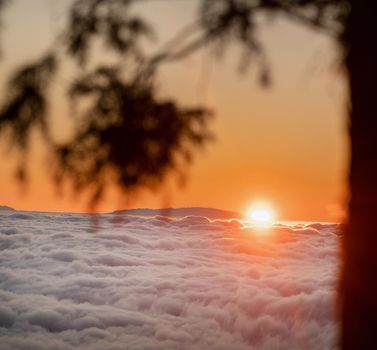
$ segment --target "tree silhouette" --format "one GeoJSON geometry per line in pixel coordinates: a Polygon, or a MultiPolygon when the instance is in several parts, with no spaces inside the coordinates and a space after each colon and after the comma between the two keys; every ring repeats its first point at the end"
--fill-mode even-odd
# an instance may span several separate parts
{"type": "MultiPolygon", "coordinates": [[[[343,271],[340,286],[340,303],[342,315],[341,345],[345,349],[375,349],[374,333],[377,323],[377,286],[374,269],[377,264],[377,225],[375,219],[377,208],[377,140],[375,114],[375,86],[377,79],[374,21],[375,6],[352,0],[201,0],[197,20],[160,51],[149,56],[143,52],[141,42],[153,37],[153,29],[141,18],[133,14],[130,9],[135,0],[76,0],[71,7],[67,29],[58,38],[49,52],[45,53],[39,61],[19,69],[9,83],[9,93],[0,116],[0,133],[10,133],[10,139],[23,153],[27,152],[30,132],[34,127],[39,129],[54,152],[56,178],[60,181],[69,178],[77,190],[91,187],[93,203],[100,198],[107,183],[114,182],[127,191],[143,186],[157,185],[170,169],[177,169],[182,159],[190,159],[193,145],[201,145],[210,139],[207,123],[210,112],[203,108],[182,108],[174,100],[166,101],[157,98],[154,74],[163,63],[184,57],[206,44],[224,51],[229,43],[239,43],[243,49],[241,64],[245,68],[251,58],[258,63],[261,84],[268,84],[270,80],[268,61],[258,34],[258,15],[284,16],[332,36],[338,43],[344,58],[343,65],[349,81],[349,117],[351,145],[351,160],[349,178],[350,195],[348,224],[345,229],[343,241],[343,271]],[[77,109],[77,127],[75,136],[65,144],[57,144],[51,137],[48,126],[48,90],[63,58],[75,60],[83,72],[69,87],[68,99],[77,109]],[[87,62],[91,55],[93,43],[100,40],[118,57],[118,63],[109,66],[99,65],[89,70],[87,62]]],[[[21,163],[19,174],[21,179],[25,178],[25,163],[21,163]]]]}
{"type": "Polygon", "coordinates": [[[20,181],[27,179],[27,163],[25,159],[29,147],[31,131],[38,129],[52,152],[54,178],[59,185],[65,179],[70,181],[76,191],[87,189],[91,192],[91,205],[96,205],[109,183],[116,184],[121,190],[129,192],[145,186],[153,187],[158,185],[169,170],[180,171],[183,163],[191,160],[193,147],[202,145],[212,137],[206,124],[211,112],[201,107],[183,107],[173,100],[164,100],[158,97],[155,88],[155,74],[158,62],[162,59],[161,55],[151,58],[146,56],[141,48],[142,40],[152,37],[153,31],[144,20],[129,12],[133,1],[117,0],[80,0],[74,2],[70,10],[68,26],[59,36],[48,52],[43,54],[40,59],[19,69],[9,81],[6,100],[0,114],[0,133],[5,134],[13,146],[19,148],[23,156],[17,172],[20,181]],[[75,115],[75,135],[65,144],[58,143],[52,138],[48,123],[49,89],[60,68],[62,59],[73,59],[79,67],[78,77],[69,83],[67,95],[75,115]],[[102,40],[106,47],[117,56],[117,64],[98,64],[88,69],[88,60],[95,40],[102,40]]]}

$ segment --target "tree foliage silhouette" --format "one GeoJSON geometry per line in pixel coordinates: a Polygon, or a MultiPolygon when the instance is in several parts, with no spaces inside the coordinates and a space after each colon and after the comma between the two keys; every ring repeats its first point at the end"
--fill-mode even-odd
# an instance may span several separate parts
{"type": "MultiPolygon", "coordinates": [[[[39,129],[53,154],[55,178],[59,184],[65,179],[70,180],[76,190],[89,189],[91,193],[91,204],[96,204],[110,183],[119,185],[120,189],[129,192],[144,186],[152,187],[158,185],[169,170],[180,171],[183,162],[190,161],[193,147],[202,145],[212,137],[206,125],[211,112],[201,107],[183,107],[173,100],[163,100],[157,96],[155,86],[155,74],[158,57],[152,59],[146,56],[141,48],[142,41],[152,36],[154,32],[143,19],[129,12],[133,1],[117,0],[80,0],[74,2],[69,13],[68,27],[58,38],[52,48],[37,61],[23,67],[16,72],[8,84],[8,94],[0,115],[0,133],[8,134],[10,142],[26,156],[29,146],[30,136],[33,129],[39,129]],[[76,133],[66,144],[59,144],[52,138],[49,126],[49,89],[59,69],[62,58],[75,60],[80,69],[79,77],[69,83],[67,96],[76,113],[76,133]],[[117,56],[118,62],[110,65],[98,64],[88,72],[88,60],[95,40],[100,40],[117,56]]],[[[27,162],[23,159],[19,166],[18,175],[21,180],[26,179],[27,162]]]]}
{"type": "MultiPolygon", "coordinates": [[[[23,152],[27,151],[30,131],[38,127],[54,151],[58,179],[70,178],[78,189],[92,187],[94,202],[100,197],[107,183],[115,181],[125,190],[159,183],[169,169],[177,168],[178,159],[190,159],[192,147],[206,142],[210,138],[207,123],[210,114],[205,108],[183,108],[174,100],[162,101],[156,96],[155,74],[161,64],[184,57],[205,45],[212,45],[218,51],[225,51],[229,43],[238,43],[244,49],[240,64],[244,69],[251,59],[257,62],[261,84],[269,84],[270,72],[266,53],[258,35],[258,16],[284,16],[332,36],[338,43],[344,58],[343,65],[349,79],[349,115],[351,146],[349,218],[343,241],[344,251],[340,299],[342,311],[342,332],[341,341],[343,349],[370,349],[376,347],[374,338],[377,321],[377,284],[373,268],[377,265],[377,225],[375,220],[377,204],[377,142],[375,110],[375,87],[377,79],[374,14],[377,6],[354,0],[200,0],[197,19],[157,54],[147,55],[143,52],[141,42],[153,37],[153,29],[143,19],[132,14],[130,9],[135,0],[75,0],[69,15],[68,27],[51,50],[38,61],[19,70],[9,82],[9,93],[0,116],[0,133],[10,133],[12,142],[23,152]],[[88,105],[78,113],[77,133],[64,145],[56,144],[50,135],[48,125],[48,88],[59,67],[61,51],[85,70],[93,43],[99,39],[118,56],[118,63],[110,66],[98,66],[82,75],[70,85],[68,95],[71,103],[88,105]]],[[[23,179],[25,169],[22,165],[20,173],[23,179]]]]}

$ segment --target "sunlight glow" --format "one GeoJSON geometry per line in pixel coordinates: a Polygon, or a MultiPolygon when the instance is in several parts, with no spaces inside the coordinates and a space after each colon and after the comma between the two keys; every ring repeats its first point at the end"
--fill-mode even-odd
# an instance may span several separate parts
{"type": "Polygon", "coordinates": [[[263,226],[269,226],[273,223],[274,219],[274,212],[271,208],[271,207],[263,203],[257,203],[253,205],[247,210],[246,217],[248,222],[254,225],[263,226]]]}
{"type": "Polygon", "coordinates": [[[263,209],[258,209],[251,212],[251,217],[253,221],[268,222],[271,220],[271,216],[269,212],[267,210],[263,209]]]}

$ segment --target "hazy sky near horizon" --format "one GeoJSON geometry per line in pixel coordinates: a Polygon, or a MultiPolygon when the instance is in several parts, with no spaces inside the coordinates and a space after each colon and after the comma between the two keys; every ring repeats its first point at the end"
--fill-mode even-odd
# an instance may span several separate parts
{"type": "MultiPolygon", "coordinates": [[[[231,48],[220,61],[204,50],[180,62],[163,67],[159,83],[162,95],[174,97],[187,104],[203,103],[215,110],[216,118],[210,123],[217,139],[197,154],[189,168],[186,185],[182,188],[177,185],[174,176],[168,179],[162,190],[157,193],[147,192],[121,203],[112,193],[99,209],[108,211],[123,207],[206,206],[243,211],[254,201],[263,200],[272,204],[281,219],[338,221],[340,211],[345,199],[345,187],[347,155],[344,82],[337,64],[336,49],[331,41],[322,35],[279,18],[262,27],[261,33],[265,43],[273,74],[273,85],[266,89],[257,84],[256,66],[252,64],[247,74],[240,74],[237,70],[240,56],[237,47],[231,48]]],[[[4,92],[4,82],[14,66],[36,56],[46,48],[63,23],[67,6],[71,1],[59,2],[47,0],[14,0],[5,12],[1,40],[3,55],[0,67],[2,77],[0,91],[4,92]]],[[[37,137],[31,158],[31,176],[28,192],[24,195],[12,176],[16,156],[12,153],[2,155],[0,178],[0,203],[20,209],[51,211],[82,211],[86,209],[85,200],[68,194],[57,195],[48,178],[48,166],[37,137]]],[[[195,14],[195,1],[166,1],[160,0],[137,6],[155,26],[159,40],[152,44],[156,49],[182,26],[192,20],[195,14]]],[[[65,129],[68,110],[58,98],[53,110],[55,135],[65,129]]],[[[6,149],[2,141],[1,150],[6,149]]]]}

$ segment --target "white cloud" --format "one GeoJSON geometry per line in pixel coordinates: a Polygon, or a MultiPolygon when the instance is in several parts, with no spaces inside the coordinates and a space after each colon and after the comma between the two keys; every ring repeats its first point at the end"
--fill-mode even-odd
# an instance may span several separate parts
{"type": "Polygon", "coordinates": [[[0,337],[1,349],[88,349],[177,349],[240,350],[253,348],[260,349],[332,349],[336,344],[335,296],[338,261],[338,226],[319,224],[290,226],[282,225],[268,229],[244,228],[239,221],[212,221],[202,217],[187,217],[180,220],[168,220],[162,217],[144,218],[127,216],[120,220],[111,215],[103,216],[96,229],[89,216],[69,214],[19,213],[0,213],[2,225],[0,232],[0,337]]]}

